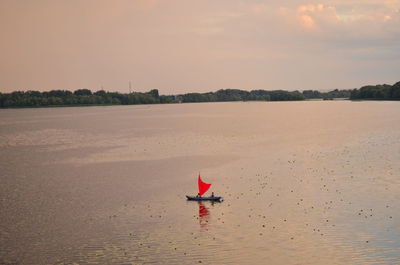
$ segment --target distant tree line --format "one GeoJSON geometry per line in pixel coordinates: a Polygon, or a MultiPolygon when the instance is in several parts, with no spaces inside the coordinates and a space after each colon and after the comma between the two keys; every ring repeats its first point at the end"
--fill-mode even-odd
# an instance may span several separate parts
{"type": "Polygon", "coordinates": [[[399,92],[400,82],[392,86],[386,85],[378,86],[369,86],[360,88],[360,90],[340,90],[336,89],[328,92],[321,92],[314,90],[295,91],[275,90],[254,90],[250,91],[235,89],[222,89],[215,92],[199,93],[190,93],[175,95],[160,95],[157,89],[150,90],[149,92],[138,92],[128,93],[110,92],[101,90],[94,92],[88,89],[79,89],[72,92],[67,90],[53,90],[44,92],[34,91],[17,91],[9,93],[0,93],[0,108],[15,107],[31,107],[54,106],[105,105],[123,105],[167,103],[210,102],[243,101],[288,101],[312,99],[357,98],[373,98],[379,95],[385,95],[381,98],[399,97],[399,92]],[[376,92],[367,92],[372,90],[376,92]],[[379,90],[379,93],[374,90],[379,90]]]}
{"type": "Polygon", "coordinates": [[[392,86],[387,84],[373,86],[373,85],[364,86],[359,89],[355,89],[351,91],[350,99],[354,100],[361,99],[387,100],[400,100],[400,82],[398,82],[393,85],[392,86]]]}
{"type": "Polygon", "coordinates": [[[290,91],[278,90],[274,91],[258,90],[247,91],[243,90],[233,89],[222,89],[215,92],[201,93],[190,93],[178,95],[178,99],[184,102],[215,102],[238,101],[285,101],[300,100],[304,100],[305,98],[301,92],[297,91],[290,91]]]}
{"type": "Polygon", "coordinates": [[[103,90],[100,90],[93,93],[88,89],[78,89],[73,92],[66,90],[54,90],[46,92],[32,91],[18,91],[10,93],[0,93],[0,107],[29,107],[52,106],[63,106],[86,105],[119,105],[142,104],[167,103],[172,102],[174,98],[170,96],[159,96],[157,88],[146,93],[139,93],[137,92],[126,94],[115,92],[107,92],[103,90]]]}
{"type": "Polygon", "coordinates": [[[341,98],[348,99],[350,96],[351,90],[342,90],[337,89],[327,92],[320,92],[316,90],[305,90],[302,92],[305,98],[308,99],[318,99],[331,100],[337,98],[341,98]]]}

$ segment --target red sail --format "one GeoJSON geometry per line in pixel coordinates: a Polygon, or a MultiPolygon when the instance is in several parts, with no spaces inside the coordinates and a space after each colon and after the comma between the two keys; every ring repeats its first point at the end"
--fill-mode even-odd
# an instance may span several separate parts
{"type": "Polygon", "coordinates": [[[198,185],[200,197],[202,195],[210,188],[211,184],[208,184],[202,181],[200,176],[199,174],[198,181],[198,185]]]}

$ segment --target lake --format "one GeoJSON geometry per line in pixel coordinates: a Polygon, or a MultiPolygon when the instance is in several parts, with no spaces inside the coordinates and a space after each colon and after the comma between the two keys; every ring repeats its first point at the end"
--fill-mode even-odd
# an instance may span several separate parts
{"type": "Polygon", "coordinates": [[[56,108],[18,109],[0,109],[0,264],[280,264],[400,264],[400,102],[378,101],[307,101],[303,102],[247,102],[56,108]],[[212,184],[210,191],[226,199],[221,203],[186,201],[185,195],[197,195],[197,177],[200,173],[204,182],[212,184]]]}

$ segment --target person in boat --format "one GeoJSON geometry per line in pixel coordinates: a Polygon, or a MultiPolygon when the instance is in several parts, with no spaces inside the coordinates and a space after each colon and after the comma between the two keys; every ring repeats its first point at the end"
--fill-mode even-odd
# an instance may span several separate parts
{"type": "Polygon", "coordinates": [[[212,192],[211,196],[213,199],[214,196],[214,192],[212,192]]]}
{"type": "Polygon", "coordinates": [[[199,192],[196,197],[199,198],[201,198],[201,196],[199,192]]]}

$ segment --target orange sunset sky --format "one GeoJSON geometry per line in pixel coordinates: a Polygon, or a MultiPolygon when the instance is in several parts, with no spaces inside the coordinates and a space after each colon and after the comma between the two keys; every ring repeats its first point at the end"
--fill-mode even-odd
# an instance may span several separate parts
{"type": "Polygon", "coordinates": [[[279,89],[294,90],[315,89],[322,90],[355,88],[366,84],[393,83],[400,80],[400,0],[343,0],[321,1],[285,0],[130,0],[0,0],[0,92],[19,90],[39,90],[88,88],[92,90],[104,89],[112,91],[128,92],[128,84],[131,80],[133,90],[144,91],[155,88],[159,89],[161,94],[212,91],[223,88],[252,89],[279,89]]]}

